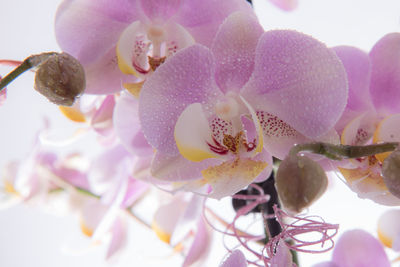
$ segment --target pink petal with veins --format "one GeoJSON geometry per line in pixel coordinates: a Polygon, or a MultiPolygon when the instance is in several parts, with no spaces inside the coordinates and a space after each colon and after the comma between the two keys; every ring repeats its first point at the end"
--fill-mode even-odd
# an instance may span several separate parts
{"type": "Polygon", "coordinates": [[[84,65],[95,61],[108,52],[111,48],[115,46],[121,31],[131,22],[139,18],[140,11],[137,7],[136,1],[122,0],[102,0],[94,2],[90,0],[65,0],[60,5],[57,11],[55,22],[55,29],[57,41],[63,50],[78,58],[84,65]]]}
{"type": "Polygon", "coordinates": [[[342,64],[334,52],[315,39],[299,32],[286,30],[275,30],[264,33],[260,39],[256,51],[254,73],[242,91],[242,95],[256,110],[265,111],[277,116],[303,135],[314,138],[326,133],[338,120],[346,105],[348,92],[346,74],[342,64]]]}
{"type": "Polygon", "coordinates": [[[212,42],[219,27],[226,17],[227,17],[232,13],[236,11],[241,11],[253,14],[255,14],[251,7],[246,1],[238,0],[204,0],[200,1],[196,0],[185,0],[183,3],[179,11],[175,16],[175,21],[187,29],[198,43],[205,45],[210,47],[212,42]]]}
{"type": "Polygon", "coordinates": [[[371,76],[371,63],[368,54],[361,50],[353,47],[345,46],[340,46],[332,48],[338,56],[342,62],[346,71],[347,76],[349,85],[349,95],[348,102],[346,108],[351,110],[364,111],[368,109],[373,109],[373,106],[369,91],[370,80],[371,76]]]}
{"type": "Polygon", "coordinates": [[[135,155],[142,156],[149,156],[153,154],[153,149],[148,143],[144,136],[139,122],[138,111],[138,100],[128,93],[123,93],[117,102],[115,107],[113,119],[115,132],[123,145],[129,152],[135,155]]]}
{"type": "Polygon", "coordinates": [[[391,33],[386,35],[376,43],[370,52],[371,66],[372,64],[371,82],[370,91],[373,102],[377,110],[388,114],[393,113],[400,113],[400,37],[400,33],[391,33]]]}
{"type": "Polygon", "coordinates": [[[217,66],[216,69],[216,82],[223,92],[232,91],[238,92],[251,76],[254,68],[255,50],[260,36],[264,32],[255,15],[254,16],[241,12],[235,12],[226,19],[219,29],[216,36],[211,49],[215,57],[217,66]]]}

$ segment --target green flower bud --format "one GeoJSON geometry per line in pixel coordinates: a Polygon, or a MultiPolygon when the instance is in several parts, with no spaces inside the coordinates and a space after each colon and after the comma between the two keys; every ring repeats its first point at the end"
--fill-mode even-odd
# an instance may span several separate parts
{"type": "Polygon", "coordinates": [[[47,60],[40,64],[36,72],[35,79],[35,89],[55,104],[60,105],[71,106],[77,97],[83,93],[85,86],[85,76],[83,67],[77,60],[67,53],[62,53],[58,54],[51,55],[47,60]]]}
{"type": "Polygon", "coordinates": [[[277,172],[275,185],[282,204],[286,210],[295,213],[300,213],[303,209],[308,207],[324,193],[327,187],[328,181],[325,172],[319,164],[307,157],[302,155],[289,155],[281,162],[277,172]]]}
{"type": "Polygon", "coordinates": [[[400,198],[400,150],[398,149],[394,151],[384,160],[382,167],[382,172],[383,180],[390,193],[391,193],[398,198],[400,198]]]}

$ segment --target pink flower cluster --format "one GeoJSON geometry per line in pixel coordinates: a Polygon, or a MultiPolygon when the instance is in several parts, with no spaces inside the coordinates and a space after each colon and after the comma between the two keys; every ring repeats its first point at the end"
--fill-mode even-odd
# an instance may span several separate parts
{"type": "MultiPolygon", "coordinates": [[[[140,200],[156,190],[161,197],[149,226],[160,239],[185,255],[182,266],[201,264],[210,251],[212,226],[206,214],[214,214],[214,219],[233,231],[223,233],[237,238],[238,243],[258,257],[256,261],[247,260],[240,250],[229,249],[230,254],[220,267],[256,265],[286,267],[296,266],[290,253],[294,251],[315,252],[304,247],[319,244],[333,246],[332,238],[337,232],[337,226],[302,216],[297,217],[275,206],[272,215],[261,207],[272,198],[272,193],[259,190],[256,196],[235,195],[241,190],[261,187],[253,184],[265,182],[273,172],[274,162],[285,159],[294,145],[321,142],[354,146],[400,141],[400,33],[384,35],[368,54],[356,48],[344,46],[331,48],[309,35],[291,30],[263,30],[250,4],[242,0],[65,0],[59,6],[55,21],[56,38],[62,50],[76,58],[83,66],[86,79],[86,92],[70,107],[60,107],[61,113],[79,125],[79,129],[65,141],[72,142],[84,133],[93,131],[100,141],[102,152],[88,157],[77,154],[59,156],[35,144],[33,151],[25,162],[8,164],[4,169],[2,194],[10,201],[42,202],[61,190],[69,195],[68,205],[79,215],[82,230],[94,243],[107,238],[107,259],[125,247],[127,232],[126,221],[127,215],[135,217],[134,207],[140,200]],[[258,207],[262,211],[262,220],[275,219],[282,229],[278,235],[249,236],[236,228],[236,221],[258,207]],[[204,204],[207,198],[219,200],[226,197],[241,199],[246,203],[229,224],[216,215],[204,204]],[[297,235],[317,232],[323,237],[315,242],[300,241],[297,235]],[[258,253],[248,248],[247,242],[265,242],[258,253]]],[[[400,201],[382,180],[382,163],[391,153],[383,153],[334,163],[335,170],[341,173],[347,185],[362,198],[367,198],[384,205],[399,205],[400,201]]],[[[373,237],[359,229],[344,233],[334,249],[332,261],[314,266],[390,266],[381,244],[373,237]]],[[[398,226],[380,223],[379,233],[382,243],[398,248],[398,226]]],[[[298,2],[271,0],[283,10],[293,10],[298,2]]],[[[305,193],[310,187],[295,189],[307,204],[313,202],[305,193]]],[[[50,139],[47,127],[37,138],[52,143],[61,142],[50,139]]],[[[310,156],[328,171],[333,166],[324,159],[310,156]]],[[[7,99],[4,89],[0,94],[0,104],[7,99]]]]}

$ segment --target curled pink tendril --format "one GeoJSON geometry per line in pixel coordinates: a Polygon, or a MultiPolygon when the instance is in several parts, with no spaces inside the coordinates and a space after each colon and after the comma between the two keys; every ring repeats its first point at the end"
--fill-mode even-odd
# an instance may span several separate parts
{"type": "Polygon", "coordinates": [[[239,246],[243,247],[255,256],[256,260],[247,260],[248,264],[261,267],[270,266],[271,259],[275,255],[278,243],[282,240],[286,242],[287,247],[292,250],[309,253],[322,253],[334,248],[334,242],[332,238],[337,234],[339,225],[326,223],[321,217],[315,216],[305,216],[307,217],[292,216],[288,214],[274,205],[274,214],[263,214],[263,220],[275,218],[281,226],[282,232],[274,237],[268,236],[268,243],[263,246],[262,250],[251,248],[249,242],[260,242],[266,239],[265,235],[251,235],[240,230],[235,226],[239,218],[247,214],[252,210],[259,205],[267,202],[270,197],[264,193],[263,189],[255,184],[249,185],[257,190],[259,194],[253,195],[234,195],[232,198],[252,201],[239,209],[231,223],[226,224],[226,230],[221,230],[214,226],[208,219],[203,209],[205,221],[216,231],[224,234],[224,245],[229,254],[239,246]],[[308,241],[301,240],[300,234],[319,233],[321,237],[318,240],[308,241]],[[226,244],[225,240],[225,236],[235,237],[239,245],[233,248],[229,248],[226,244]],[[304,247],[317,245],[321,244],[321,249],[307,249],[304,247]],[[285,223],[289,219],[292,223],[285,223]],[[326,248],[326,243],[330,244],[326,248]]]}

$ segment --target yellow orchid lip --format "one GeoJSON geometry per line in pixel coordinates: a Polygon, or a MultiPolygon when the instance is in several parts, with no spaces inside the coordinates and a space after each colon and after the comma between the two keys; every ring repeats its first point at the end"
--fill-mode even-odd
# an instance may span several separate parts
{"type": "Polygon", "coordinates": [[[81,219],[80,222],[80,228],[83,234],[87,236],[88,237],[92,237],[94,232],[91,228],[87,226],[83,219],[81,219]]]}
{"type": "Polygon", "coordinates": [[[13,184],[6,180],[3,180],[4,188],[7,193],[13,194],[19,196],[18,190],[17,192],[14,186],[13,185],[13,184]]]}
{"type": "Polygon", "coordinates": [[[389,236],[385,235],[383,231],[379,228],[378,227],[377,233],[378,239],[387,247],[392,248],[393,240],[389,236]]]}
{"type": "Polygon", "coordinates": [[[63,115],[72,121],[82,123],[86,122],[86,118],[84,114],[77,108],[74,107],[60,106],[59,105],[59,109],[63,115]]]}
{"type": "Polygon", "coordinates": [[[158,238],[162,241],[169,244],[171,239],[171,234],[170,234],[166,232],[158,225],[156,221],[153,221],[152,225],[151,226],[152,229],[155,233],[158,238]]]}

